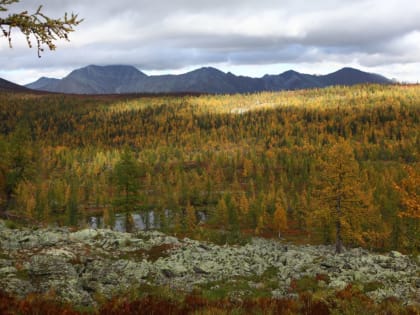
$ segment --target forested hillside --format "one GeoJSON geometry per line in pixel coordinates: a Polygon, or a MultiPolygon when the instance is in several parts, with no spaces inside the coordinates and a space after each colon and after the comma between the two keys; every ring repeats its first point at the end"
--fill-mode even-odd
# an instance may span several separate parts
{"type": "MultiPolygon", "coordinates": [[[[106,225],[112,226],[115,213],[135,211],[144,214],[146,224],[152,210],[162,231],[199,238],[236,242],[249,235],[282,236],[299,242],[332,243],[340,236],[344,246],[360,246],[377,250],[397,249],[406,252],[420,251],[419,210],[420,86],[393,86],[363,85],[287,92],[224,96],[78,96],[0,93],[0,196],[2,214],[31,223],[40,222],[67,225],[83,225],[92,214],[102,215],[106,225]]],[[[127,215],[127,229],[133,224],[127,215]]]]}

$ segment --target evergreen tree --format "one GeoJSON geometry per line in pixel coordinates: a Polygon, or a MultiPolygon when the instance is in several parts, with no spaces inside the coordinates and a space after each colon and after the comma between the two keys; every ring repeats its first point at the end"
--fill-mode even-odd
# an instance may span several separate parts
{"type": "Polygon", "coordinates": [[[128,212],[138,210],[141,199],[139,190],[140,186],[139,178],[141,173],[140,165],[130,150],[127,147],[121,154],[120,160],[116,164],[113,171],[113,182],[116,188],[116,195],[113,202],[114,207],[116,210],[128,212]]]}
{"type": "Polygon", "coordinates": [[[78,207],[78,191],[79,189],[78,184],[76,179],[73,179],[71,183],[70,184],[69,191],[69,195],[66,208],[67,212],[68,220],[68,224],[71,226],[77,226],[79,218],[78,207]]]}
{"type": "Polygon", "coordinates": [[[29,127],[25,123],[21,123],[16,129],[10,137],[10,141],[6,147],[3,153],[6,163],[5,186],[6,200],[7,206],[10,206],[15,189],[21,181],[30,180],[34,177],[36,171],[35,168],[37,157],[34,149],[29,127]]]}

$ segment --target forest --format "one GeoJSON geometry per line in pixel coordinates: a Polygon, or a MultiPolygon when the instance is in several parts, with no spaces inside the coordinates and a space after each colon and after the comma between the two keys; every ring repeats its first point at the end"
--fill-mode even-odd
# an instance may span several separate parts
{"type": "MultiPolygon", "coordinates": [[[[358,246],[377,251],[397,250],[406,253],[418,253],[420,249],[420,169],[419,164],[420,136],[420,85],[358,85],[358,86],[238,95],[137,95],[81,96],[52,94],[0,93],[0,212],[2,217],[32,225],[87,226],[91,216],[101,216],[104,226],[114,227],[116,214],[140,213],[147,228],[158,228],[166,233],[222,243],[236,243],[254,235],[272,238],[281,237],[297,243],[334,244],[340,248],[358,246]]],[[[134,229],[133,217],[126,214],[125,228],[134,229]]]]}

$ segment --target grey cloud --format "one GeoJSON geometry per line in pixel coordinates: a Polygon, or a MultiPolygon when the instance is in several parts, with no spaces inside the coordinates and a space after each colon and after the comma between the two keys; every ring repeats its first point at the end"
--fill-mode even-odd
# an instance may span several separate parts
{"type": "MultiPolygon", "coordinates": [[[[360,65],[368,67],[396,63],[400,64],[420,62],[420,53],[408,53],[419,49],[418,37],[408,36],[420,30],[420,3],[407,0],[358,0],[354,1],[336,0],[311,1],[297,0],[177,0],[159,1],[142,0],[138,1],[126,0],[113,1],[107,0],[43,0],[45,14],[62,17],[63,12],[77,12],[85,20],[71,37],[71,44],[58,43],[58,50],[52,53],[47,52],[39,61],[35,51],[17,45],[13,50],[9,50],[6,43],[0,44],[0,61],[4,70],[47,68],[71,68],[92,64],[107,64],[116,63],[133,64],[144,70],[155,70],[174,69],[197,65],[225,63],[235,65],[283,63],[314,63],[329,60],[345,64],[357,61],[360,65]]],[[[26,0],[12,7],[16,10],[36,10],[39,0],[26,0]]]]}

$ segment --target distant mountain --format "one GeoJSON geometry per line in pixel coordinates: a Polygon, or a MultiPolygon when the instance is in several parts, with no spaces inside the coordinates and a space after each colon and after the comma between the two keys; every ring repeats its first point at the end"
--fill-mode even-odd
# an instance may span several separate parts
{"type": "Polygon", "coordinates": [[[264,90],[278,91],[279,90],[292,90],[310,88],[324,87],[326,86],[317,76],[305,74],[290,70],[278,75],[265,75],[262,79],[264,82],[264,90]]]}
{"type": "Polygon", "coordinates": [[[62,79],[42,78],[30,84],[26,85],[26,87],[39,90],[54,92],[81,94],[109,94],[125,92],[127,86],[133,85],[147,76],[141,72],[136,68],[131,66],[115,65],[102,67],[100,66],[91,65],[86,67],[72,71],[69,75],[62,79]]]}
{"type": "Polygon", "coordinates": [[[31,89],[43,91],[54,91],[56,90],[58,85],[61,81],[60,79],[56,79],[52,78],[41,77],[41,78],[34,82],[26,85],[26,87],[31,89]]]}
{"type": "Polygon", "coordinates": [[[211,67],[205,67],[180,75],[170,75],[148,76],[132,66],[115,65],[111,66],[99,66],[92,65],[72,71],[69,75],[62,79],[42,78],[25,86],[32,89],[53,92],[83,94],[105,94],[128,93],[167,93],[190,92],[219,94],[224,93],[247,93],[263,91],[269,91],[292,90],[308,88],[320,88],[335,85],[351,85],[365,83],[373,83],[388,84],[393,82],[380,75],[363,72],[357,69],[345,68],[333,73],[321,76],[305,74],[290,70],[278,75],[266,75],[261,78],[254,78],[243,76],[237,76],[231,73],[226,73],[211,67]]]}
{"type": "Polygon", "coordinates": [[[325,86],[336,85],[353,85],[363,83],[392,83],[392,81],[380,75],[376,74],[369,73],[363,72],[359,70],[351,68],[344,68],[333,73],[326,75],[320,77],[321,81],[323,82],[325,86]]]}
{"type": "Polygon", "coordinates": [[[24,87],[6,80],[0,78],[0,92],[5,92],[3,91],[10,92],[25,92],[30,91],[28,88],[24,87]]]}

